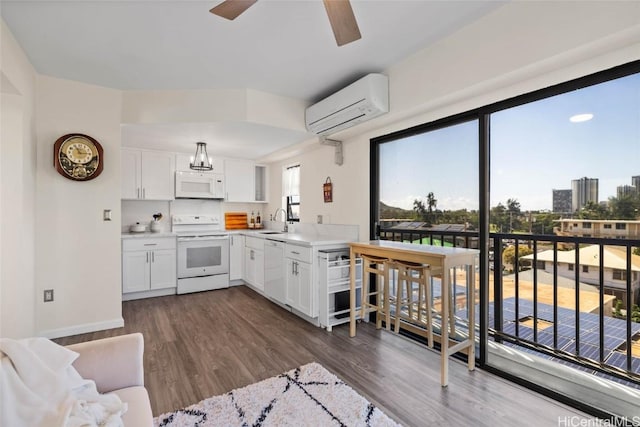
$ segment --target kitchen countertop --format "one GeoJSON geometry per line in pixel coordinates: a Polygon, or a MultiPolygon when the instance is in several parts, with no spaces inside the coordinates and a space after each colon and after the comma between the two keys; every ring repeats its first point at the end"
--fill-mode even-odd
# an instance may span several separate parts
{"type": "Polygon", "coordinates": [[[124,232],[121,234],[121,238],[124,239],[147,238],[165,238],[176,237],[176,234],[171,232],[154,232],[146,231],[144,232],[124,232]]]}
{"type": "MultiPolygon", "coordinates": [[[[241,234],[247,236],[278,241],[305,246],[315,246],[334,245],[347,244],[352,241],[338,236],[326,235],[321,234],[280,232],[276,234],[268,233],[269,230],[263,230],[259,231],[247,229],[245,230],[225,230],[229,234],[241,234]]],[[[162,232],[151,232],[147,231],[142,233],[128,232],[124,232],[120,235],[122,239],[157,238],[170,238],[178,236],[175,233],[166,231],[162,232]]]]}
{"type": "Polygon", "coordinates": [[[254,230],[237,230],[242,234],[246,236],[278,241],[305,246],[316,246],[333,245],[346,244],[351,241],[337,236],[302,233],[293,233],[285,232],[274,234],[268,232],[269,230],[256,231],[254,230]]]}

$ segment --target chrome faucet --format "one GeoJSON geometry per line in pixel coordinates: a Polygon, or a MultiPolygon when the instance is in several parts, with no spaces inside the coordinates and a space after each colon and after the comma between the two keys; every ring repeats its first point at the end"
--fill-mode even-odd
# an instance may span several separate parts
{"type": "Polygon", "coordinates": [[[286,221],[287,217],[287,215],[286,211],[282,208],[277,208],[273,216],[273,220],[276,221],[277,221],[277,217],[279,212],[282,211],[283,215],[284,213],[283,220],[283,230],[284,232],[288,232],[288,226],[286,221]]]}

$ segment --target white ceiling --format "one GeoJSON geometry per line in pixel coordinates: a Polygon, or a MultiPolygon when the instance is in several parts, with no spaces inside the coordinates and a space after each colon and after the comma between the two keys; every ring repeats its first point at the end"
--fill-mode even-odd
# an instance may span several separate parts
{"type": "MultiPolygon", "coordinates": [[[[66,1],[0,0],[0,13],[38,72],[42,74],[123,90],[148,89],[175,89],[248,88],[299,99],[311,103],[319,100],[370,72],[380,72],[404,58],[470,23],[501,5],[499,1],[352,0],[352,5],[363,39],[341,47],[337,46],[321,0],[260,0],[234,21],[227,21],[208,12],[221,0],[141,0],[133,1],[111,0],[66,1]]],[[[309,138],[309,134],[246,123],[125,126],[123,145],[168,148],[157,141],[188,140],[199,134],[203,140],[223,151],[236,150],[251,152],[250,158],[256,158],[309,138]],[[260,145],[252,139],[262,130],[260,145]]]]}

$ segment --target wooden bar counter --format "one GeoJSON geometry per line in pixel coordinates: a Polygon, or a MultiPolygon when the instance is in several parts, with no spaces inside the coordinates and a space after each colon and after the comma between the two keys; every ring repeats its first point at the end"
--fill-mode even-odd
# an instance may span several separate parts
{"type": "Polygon", "coordinates": [[[433,269],[441,269],[442,273],[441,286],[441,386],[448,386],[448,356],[466,348],[468,352],[468,369],[472,371],[475,367],[475,270],[479,251],[474,249],[458,248],[404,243],[391,241],[377,240],[375,241],[350,243],[351,276],[350,285],[350,337],[356,336],[356,310],[355,265],[356,259],[362,255],[376,256],[390,259],[430,265],[433,269]],[[453,333],[455,319],[449,317],[449,308],[452,292],[456,291],[452,289],[451,270],[455,267],[465,268],[466,274],[467,304],[468,310],[468,339],[456,343],[452,345],[449,339],[450,327],[453,333]]]}

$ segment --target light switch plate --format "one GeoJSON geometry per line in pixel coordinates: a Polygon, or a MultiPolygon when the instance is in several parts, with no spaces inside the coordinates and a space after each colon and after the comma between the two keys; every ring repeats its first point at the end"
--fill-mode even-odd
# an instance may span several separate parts
{"type": "Polygon", "coordinates": [[[103,221],[111,221],[111,209],[105,209],[103,212],[103,221]]]}
{"type": "Polygon", "coordinates": [[[54,290],[52,289],[46,289],[48,290],[44,290],[44,302],[50,302],[54,301],[54,290]]]}

